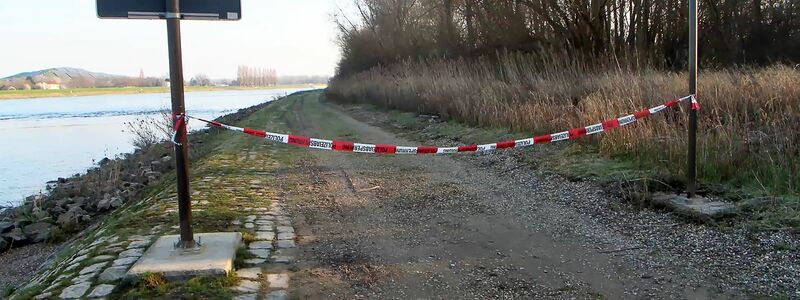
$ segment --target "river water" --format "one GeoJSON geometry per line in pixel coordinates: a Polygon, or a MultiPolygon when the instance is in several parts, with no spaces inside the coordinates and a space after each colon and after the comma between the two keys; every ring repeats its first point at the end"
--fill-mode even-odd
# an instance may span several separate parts
{"type": "MultiPolygon", "coordinates": [[[[0,206],[20,204],[25,197],[45,190],[46,182],[84,172],[102,158],[133,151],[132,136],[125,132],[125,123],[146,117],[157,116],[159,111],[170,107],[170,94],[132,94],[9,100],[0,100],[0,181],[0,206]]],[[[186,94],[186,105],[188,114],[204,118],[214,118],[247,107],[272,100],[276,97],[292,93],[303,89],[277,89],[267,90],[196,92],[186,94]]],[[[204,128],[204,123],[190,122],[190,130],[204,128]]]]}

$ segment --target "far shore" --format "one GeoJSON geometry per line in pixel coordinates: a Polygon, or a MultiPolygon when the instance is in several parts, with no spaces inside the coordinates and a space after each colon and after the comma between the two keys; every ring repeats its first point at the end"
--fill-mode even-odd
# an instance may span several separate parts
{"type": "MultiPolygon", "coordinates": [[[[37,98],[65,97],[103,95],[124,94],[166,93],[170,92],[168,87],[111,87],[109,88],[82,88],[51,90],[24,90],[0,91],[0,101],[5,100],[11,100],[37,98]]],[[[294,85],[282,85],[255,87],[227,86],[185,86],[185,92],[192,92],[219,91],[238,90],[258,90],[281,89],[304,88],[323,88],[327,85],[321,84],[296,84],[294,85]]]]}

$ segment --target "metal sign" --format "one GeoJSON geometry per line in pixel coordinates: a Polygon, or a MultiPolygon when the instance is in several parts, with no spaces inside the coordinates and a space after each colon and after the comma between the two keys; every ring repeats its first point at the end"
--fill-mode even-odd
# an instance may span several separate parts
{"type": "Polygon", "coordinates": [[[176,160],[176,172],[180,233],[180,240],[176,246],[185,249],[192,249],[198,246],[193,237],[192,222],[191,199],[189,181],[189,156],[186,123],[181,121],[185,114],[184,87],[180,26],[181,19],[210,20],[241,20],[241,0],[96,0],[98,18],[129,19],[166,19],[169,58],[170,80],[170,88],[172,104],[173,126],[175,133],[174,149],[176,160]]]}
{"type": "MultiPolygon", "coordinates": [[[[167,18],[167,1],[163,0],[96,0],[98,18],[129,19],[163,19],[167,18]]],[[[187,20],[226,20],[235,21],[241,19],[241,0],[180,0],[180,18],[187,20]]]]}

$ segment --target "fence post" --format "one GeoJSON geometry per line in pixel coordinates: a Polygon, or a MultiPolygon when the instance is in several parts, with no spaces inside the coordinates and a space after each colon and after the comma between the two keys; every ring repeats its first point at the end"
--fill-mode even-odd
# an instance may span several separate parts
{"type": "MultiPolygon", "coordinates": [[[[689,95],[696,95],[697,91],[698,59],[698,5],[697,0],[689,0],[689,77],[689,95]]],[[[689,198],[694,197],[696,193],[697,183],[696,150],[697,128],[697,110],[689,109],[688,147],[688,151],[687,192],[689,198]]]]}

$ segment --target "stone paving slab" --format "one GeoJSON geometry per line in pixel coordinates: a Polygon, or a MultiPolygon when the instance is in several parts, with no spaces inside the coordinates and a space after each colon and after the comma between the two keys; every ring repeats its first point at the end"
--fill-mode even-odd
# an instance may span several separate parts
{"type": "Polygon", "coordinates": [[[250,293],[254,293],[257,292],[260,288],[260,283],[256,281],[246,280],[241,280],[238,286],[237,286],[233,289],[240,292],[250,293]]]}
{"type": "Polygon", "coordinates": [[[283,300],[288,299],[288,293],[284,290],[276,290],[278,291],[273,291],[267,294],[266,296],[266,300],[283,300]]]}
{"type": "Polygon", "coordinates": [[[223,276],[231,272],[233,268],[233,260],[237,249],[241,241],[241,233],[201,233],[194,236],[203,241],[200,251],[190,254],[174,249],[174,244],[181,238],[177,235],[170,235],[159,238],[148,250],[145,254],[128,272],[128,276],[139,276],[145,273],[162,273],[165,277],[181,279],[200,275],[209,276],[223,276]]]}
{"type": "Polygon", "coordinates": [[[275,233],[271,231],[258,231],[257,233],[256,231],[255,239],[258,241],[271,241],[275,239],[275,233]]]}
{"type": "Polygon", "coordinates": [[[83,282],[76,284],[72,285],[66,288],[60,293],[59,297],[62,299],[76,299],[82,297],[88,291],[91,286],[91,282],[83,282]]]}
{"type": "Polygon", "coordinates": [[[273,247],[271,242],[263,241],[257,241],[250,243],[251,244],[247,247],[250,249],[272,249],[273,247]]]}
{"type": "Polygon", "coordinates": [[[114,285],[106,284],[103,284],[96,286],[88,296],[90,298],[96,298],[105,297],[112,293],[116,286],[114,285]]]}
{"type": "Polygon", "coordinates": [[[237,270],[236,273],[237,277],[248,279],[256,280],[260,278],[261,273],[261,269],[259,267],[255,267],[253,268],[249,268],[237,270]]]}

